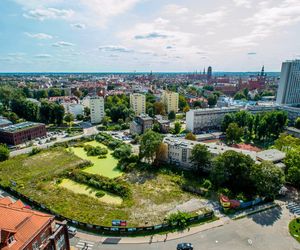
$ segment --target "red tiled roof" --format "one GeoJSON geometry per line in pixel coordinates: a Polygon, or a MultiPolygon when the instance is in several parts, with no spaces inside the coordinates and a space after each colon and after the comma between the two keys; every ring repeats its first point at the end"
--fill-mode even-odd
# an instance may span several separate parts
{"type": "Polygon", "coordinates": [[[7,245],[0,250],[18,250],[25,246],[32,241],[37,234],[50,222],[55,218],[53,216],[25,208],[25,206],[20,200],[16,202],[11,201],[7,196],[6,198],[0,199],[0,229],[2,229],[4,233],[10,232],[14,234],[15,242],[8,247],[7,245]]]}

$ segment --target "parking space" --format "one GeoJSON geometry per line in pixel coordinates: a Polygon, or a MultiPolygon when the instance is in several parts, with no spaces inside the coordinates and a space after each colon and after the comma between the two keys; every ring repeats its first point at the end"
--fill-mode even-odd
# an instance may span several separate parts
{"type": "Polygon", "coordinates": [[[287,206],[287,207],[291,213],[295,214],[296,215],[300,215],[300,204],[298,203],[293,202],[289,202],[287,206]]]}

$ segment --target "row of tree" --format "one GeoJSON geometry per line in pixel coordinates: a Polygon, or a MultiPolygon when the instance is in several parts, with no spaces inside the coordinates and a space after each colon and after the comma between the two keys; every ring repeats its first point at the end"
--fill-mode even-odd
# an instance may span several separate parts
{"type": "Polygon", "coordinates": [[[242,138],[246,141],[250,142],[253,140],[264,141],[268,141],[272,140],[277,139],[279,135],[283,132],[288,120],[287,115],[284,111],[275,111],[267,112],[263,113],[253,114],[247,111],[241,111],[236,113],[226,114],[222,123],[221,128],[223,132],[226,132],[226,136],[229,143],[234,143],[239,142],[242,138]]]}

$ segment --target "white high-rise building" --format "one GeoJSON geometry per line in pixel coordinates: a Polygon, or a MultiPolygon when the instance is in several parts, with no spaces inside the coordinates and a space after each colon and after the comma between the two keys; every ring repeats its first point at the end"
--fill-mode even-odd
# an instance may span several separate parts
{"type": "Polygon", "coordinates": [[[277,104],[282,105],[296,105],[300,104],[300,60],[292,60],[294,61],[289,61],[283,62],[282,66],[281,73],[280,81],[277,93],[277,98],[276,100],[277,104]]]}
{"type": "Polygon", "coordinates": [[[91,123],[96,124],[101,122],[105,114],[104,107],[104,98],[102,97],[96,96],[92,96],[94,97],[90,97],[89,103],[90,105],[90,109],[91,123]]]}
{"type": "Polygon", "coordinates": [[[174,111],[176,113],[178,112],[179,100],[179,94],[175,92],[167,91],[163,91],[162,97],[161,99],[164,104],[165,104],[167,113],[171,113],[169,112],[174,111]]]}
{"type": "Polygon", "coordinates": [[[146,112],[146,99],[145,95],[137,93],[134,93],[130,95],[130,105],[131,107],[134,111],[136,116],[147,113],[146,112]]]}

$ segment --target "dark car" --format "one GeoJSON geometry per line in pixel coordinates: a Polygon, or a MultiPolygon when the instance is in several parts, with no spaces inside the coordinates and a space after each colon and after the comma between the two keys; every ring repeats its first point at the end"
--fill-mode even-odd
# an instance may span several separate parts
{"type": "Polygon", "coordinates": [[[193,250],[194,249],[192,244],[190,243],[181,243],[177,245],[177,250],[193,250]]]}

